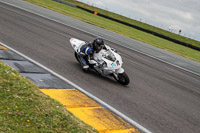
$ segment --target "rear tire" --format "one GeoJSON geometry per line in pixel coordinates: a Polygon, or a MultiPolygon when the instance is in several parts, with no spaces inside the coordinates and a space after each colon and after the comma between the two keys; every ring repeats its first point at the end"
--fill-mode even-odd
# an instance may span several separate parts
{"type": "Polygon", "coordinates": [[[130,81],[128,76],[125,72],[123,73],[119,73],[118,76],[118,80],[117,80],[120,84],[124,85],[128,85],[130,81]]]}

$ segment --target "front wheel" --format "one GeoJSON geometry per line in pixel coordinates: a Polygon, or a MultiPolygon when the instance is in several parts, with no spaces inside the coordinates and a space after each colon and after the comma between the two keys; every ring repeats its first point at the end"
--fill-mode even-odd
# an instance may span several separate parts
{"type": "Polygon", "coordinates": [[[130,81],[128,76],[124,71],[123,73],[119,73],[118,75],[118,79],[117,80],[120,84],[124,85],[128,85],[130,81]]]}

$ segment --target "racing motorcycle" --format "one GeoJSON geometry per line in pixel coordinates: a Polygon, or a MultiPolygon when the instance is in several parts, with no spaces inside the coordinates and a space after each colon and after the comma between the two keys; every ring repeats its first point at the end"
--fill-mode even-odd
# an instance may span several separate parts
{"type": "MultiPolygon", "coordinates": [[[[123,61],[122,63],[122,59],[118,52],[114,49],[110,47],[107,45],[104,46],[106,47],[97,53],[95,52],[93,55],[93,59],[89,59],[91,58],[87,56],[86,60],[89,65],[89,68],[93,70],[99,74],[103,76],[111,76],[122,85],[128,85],[129,83],[129,78],[122,67],[123,61]]],[[[86,42],[75,38],[71,38],[70,41],[70,43],[73,48],[75,52],[74,53],[76,59],[81,65],[81,55],[82,53],[80,51],[81,46],[88,44],[86,42]]]]}

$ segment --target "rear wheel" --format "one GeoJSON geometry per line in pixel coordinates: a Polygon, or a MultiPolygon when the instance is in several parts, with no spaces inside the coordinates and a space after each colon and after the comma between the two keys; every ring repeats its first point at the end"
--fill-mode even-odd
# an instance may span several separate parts
{"type": "Polygon", "coordinates": [[[118,75],[118,79],[117,80],[120,84],[124,85],[128,85],[130,81],[128,76],[125,72],[123,73],[119,73],[118,75]]]}

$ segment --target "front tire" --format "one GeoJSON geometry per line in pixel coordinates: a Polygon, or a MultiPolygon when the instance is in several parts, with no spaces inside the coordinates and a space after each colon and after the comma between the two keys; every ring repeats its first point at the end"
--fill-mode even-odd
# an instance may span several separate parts
{"type": "Polygon", "coordinates": [[[128,85],[130,81],[128,76],[124,71],[123,73],[119,73],[118,75],[118,79],[117,80],[120,84],[124,85],[128,85]]]}

